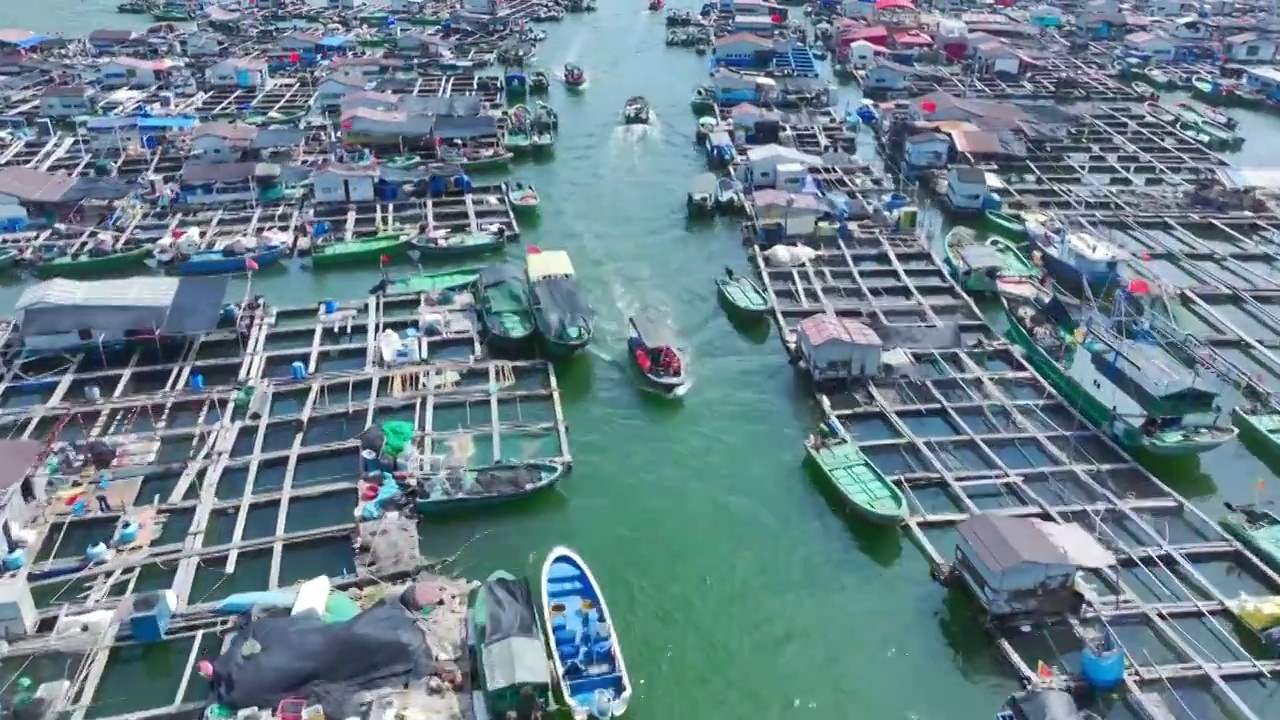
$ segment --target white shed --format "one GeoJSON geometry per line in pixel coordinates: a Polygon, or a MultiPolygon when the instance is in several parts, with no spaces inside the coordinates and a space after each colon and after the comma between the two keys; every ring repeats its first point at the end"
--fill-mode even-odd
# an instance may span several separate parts
{"type": "Polygon", "coordinates": [[[372,167],[346,165],[331,163],[316,171],[311,179],[315,203],[340,203],[371,202],[375,201],[375,181],[378,175],[377,169],[372,167]]]}
{"type": "Polygon", "coordinates": [[[872,329],[859,321],[828,314],[820,314],[802,320],[797,329],[797,349],[814,382],[872,377],[878,374],[881,360],[882,341],[872,329]]]}
{"type": "Polygon", "coordinates": [[[752,188],[761,188],[776,187],[778,182],[778,170],[780,165],[800,164],[806,167],[817,167],[825,164],[821,158],[795,149],[775,144],[769,144],[749,149],[747,153],[746,178],[744,182],[752,188]]]}

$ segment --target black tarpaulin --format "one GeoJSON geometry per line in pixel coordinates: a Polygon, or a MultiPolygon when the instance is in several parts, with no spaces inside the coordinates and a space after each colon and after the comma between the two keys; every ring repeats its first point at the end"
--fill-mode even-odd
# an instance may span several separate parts
{"type": "Polygon", "coordinates": [[[212,685],[216,701],[236,709],[251,707],[274,707],[286,697],[304,697],[323,706],[325,716],[338,718],[359,715],[358,708],[349,707],[358,691],[404,683],[427,676],[433,655],[413,617],[402,605],[384,600],[344,623],[327,623],[313,613],[282,617],[264,617],[251,620],[237,631],[226,652],[215,660],[212,685]]]}

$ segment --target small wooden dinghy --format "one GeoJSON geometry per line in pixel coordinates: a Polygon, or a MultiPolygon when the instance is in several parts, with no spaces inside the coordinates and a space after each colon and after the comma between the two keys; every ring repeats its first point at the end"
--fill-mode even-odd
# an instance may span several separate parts
{"type": "Polygon", "coordinates": [[[569,548],[561,546],[552,549],[543,564],[540,586],[545,632],[549,639],[557,683],[571,716],[576,720],[619,717],[626,712],[632,693],[632,687],[614,629],[614,619],[608,609],[599,585],[584,560],[569,548]]]}
{"type": "Polygon", "coordinates": [[[421,480],[421,494],[414,505],[420,514],[436,514],[453,511],[469,510],[517,500],[551,488],[565,475],[567,469],[562,463],[551,461],[532,461],[526,462],[502,463],[480,467],[443,471],[421,480]]]}
{"type": "Polygon", "coordinates": [[[752,278],[736,275],[726,268],[726,274],[716,279],[719,297],[730,313],[746,318],[764,318],[772,308],[771,299],[752,278]]]}
{"type": "Polygon", "coordinates": [[[824,480],[842,496],[850,510],[861,518],[880,525],[898,525],[906,521],[908,508],[903,492],[887,478],[861,451],[858,446],[834,420],[828,420],[806,442],[807,457],[821,473],[824,480]]]}

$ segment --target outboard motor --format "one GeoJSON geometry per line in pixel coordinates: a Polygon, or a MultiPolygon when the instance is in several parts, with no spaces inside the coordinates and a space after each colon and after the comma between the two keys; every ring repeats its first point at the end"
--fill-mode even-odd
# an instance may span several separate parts
{"type": "Polygon", "coordinates": [[[603,719],[611,718],[613,715],[613,694],[609,690],[601,689],[597,689],[592,697],[591,710],[592,717],[603,719]]]}

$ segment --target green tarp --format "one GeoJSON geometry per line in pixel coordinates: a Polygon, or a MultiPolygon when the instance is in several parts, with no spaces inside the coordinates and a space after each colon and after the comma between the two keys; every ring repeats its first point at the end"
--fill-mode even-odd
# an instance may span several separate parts
{"type": "Polygon", "coordinates": [[[385,421],[381,426],[384,437],[383,453],[394,457],[402,454],[412,441],[414,433],[414,426],[410,421],[385,421]]]}

